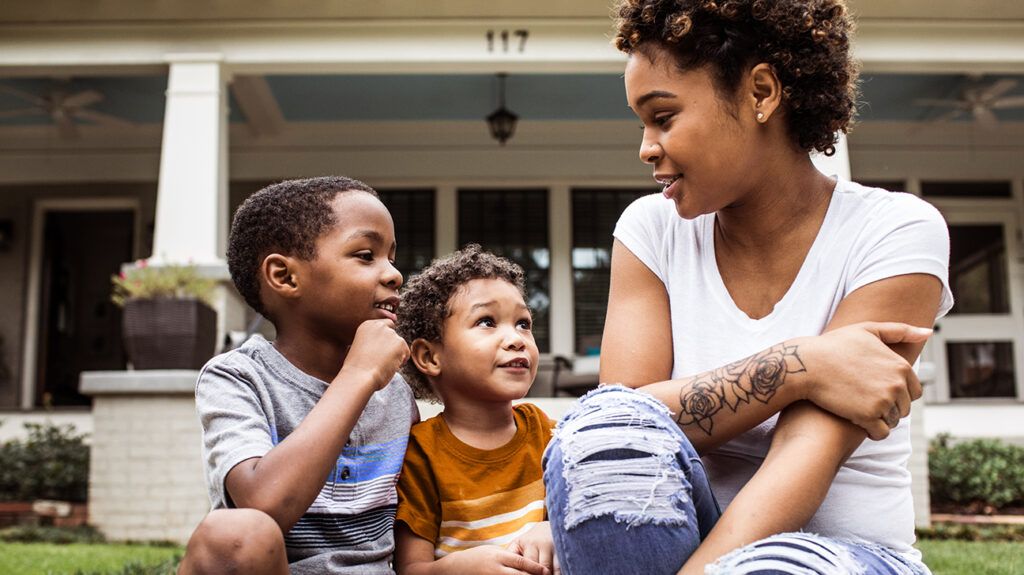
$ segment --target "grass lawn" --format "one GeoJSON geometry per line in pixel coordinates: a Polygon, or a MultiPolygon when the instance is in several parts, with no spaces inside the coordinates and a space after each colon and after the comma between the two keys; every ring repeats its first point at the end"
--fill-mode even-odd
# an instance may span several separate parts
{"type": "MultiPolygon", "coordinates": [[[[61,545],[37,543],[0,543],[0,573],[24,575],[69,575],[78,570],[88,573],[119,573],[126,564],[157,565],[167,561],[184,550],[175,547],[113,544],[77,544],[61,545]]],[[[1024,573],[1024,543],[919,540],[918,544],[924,555],[925,561],[935,575],[1012,575],[1024,573]]]]}
{"type": "Polygon", "coordinates": [[[38,543],[0,543],[0,573],[23,575],[59,575],[72,574],[79,569],[86,573],[98,572],[103,573],[109,572],[118,573],[126,564],[133,563],[148,566],[161,564],[182,553],[183,549],[175,547],[115,544],[69,544],[65,545],[38,543]]]}
{"type": "Polygon", "coordinates": [[[1024,543],[1006,542],[975,542],[948,540],[920,540],[916,543],[923,553],[925,562],[935,575],[1011,575],[1024,573],[1024,543]]]}

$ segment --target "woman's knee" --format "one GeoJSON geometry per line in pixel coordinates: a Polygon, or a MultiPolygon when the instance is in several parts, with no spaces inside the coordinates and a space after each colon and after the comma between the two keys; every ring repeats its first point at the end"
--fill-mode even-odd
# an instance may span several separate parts
{"type": "Polygon", "coordinates": [[[221,509],[210,512],[196,528],[189,541],[180,573],[278,573],[281,567],[287,572],[287,560],[282,532],[276,521],[264,512],[253,509],[221,509]]]}
{"type": "Polygon", "coordinates": [[[549,488],[564,492],[564,527],[569,529],[586,520],[608,515],[628,524],[686,525],[690,500],[689,466],[691,458],[686,451],[690,447],[665,406],[650,396],[619,386],[608,386],[587,394],[560,422],[546,457],[547,475],[549,488]]]}

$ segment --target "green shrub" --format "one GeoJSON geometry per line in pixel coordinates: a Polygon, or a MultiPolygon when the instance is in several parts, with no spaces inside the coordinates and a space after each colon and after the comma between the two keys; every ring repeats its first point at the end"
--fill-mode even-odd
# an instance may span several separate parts
{"type": "Polygon", "coordinates": [[[76,434],[73,425],[58,426],[50,424],[25,423],[28,434],[27,439],[14,439],[0,445],[0,500],[15,501],[29,501],[37,499],[52,499],[76,502],[85,502],[87,498],[89,460],[89,450],[84,441],[86,435],[76,434]]]}
{"type": "Polygon", "coordinates": [[[0,541],[11,543],[42,543],[59,544],[82,543],[88,544],[105,542],[104,536],[92,526],[69,527],[61,527],[28,525],[12,527],[0,530],[0,541]]]}
{"type": "Polygon", "coordinates": [[[967,506],[980,506],[989,510],[995,510],[1009,505],[1024,503],[1024,448],[992,439],[980,439],[954,443],[948,435],[941,435],[932,441],[929,451],[930,492],[933,503],[948,503],[967,506]]]}

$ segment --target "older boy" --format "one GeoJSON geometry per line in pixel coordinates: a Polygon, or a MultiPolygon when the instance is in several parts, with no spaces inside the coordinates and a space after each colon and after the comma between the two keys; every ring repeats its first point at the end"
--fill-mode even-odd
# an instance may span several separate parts
{"type": "Polygon", "coordinates": [[[521,267],[472,245],[428,266],[405,290],[398,330],[411,346],[411,360],[402,369],[418,397],[444,401],[443,414],[414,426],[398,489],[396,569],[400,574],[516,573],[547,574],[555,565],[550,530],[545,517],[541,456],[551,436],[552,422],[537,406],[511,403],[527,394],[537,372],[538,350],[532,332],[532,317],[523,299],[524,275],[521,267]]]}
{"type": "Polygon", "coordinates": [[[179,573],[391,573],[392,529],[396,503],[395,487],[411,424],[419,417],[410,390],[395,373],[408,354],[407,344],[393,331],[402,277],[393,265],[395,243],[392,219],[372,188],[351,178],[327,177],[277,183],[255,193],[236,211],[229,240],[228,263],[233,281],[247,303],[273,323],[278,334],[273,344],[256,335],[238,349],[216,357],[203,368],[195,391],[202,424],[209,494],[214,509],[193,533],[179,573]]]}

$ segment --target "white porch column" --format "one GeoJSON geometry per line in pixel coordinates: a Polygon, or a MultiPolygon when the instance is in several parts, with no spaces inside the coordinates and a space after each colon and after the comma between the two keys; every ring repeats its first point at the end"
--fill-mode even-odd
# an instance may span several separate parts
{"type": "Polygon", "coordinates": [[[550,354],[573,357],[575,349],[575,336],[572,261],[572,227],[569,223],[572,217],[571,193],[568,185],[553,185],[549,192],[549,239],[551,252],[550,269],[550,354]]]}
{"type": "Polygon", "coordinates": [[[226,81],[220,54],[180,54],[167,56],[170,65],[165,114],[155,223],[153,257],[156,263],[184,263],[190,261],[202,266],[223,264],[227,238],[227,128],[226,81]]]}

